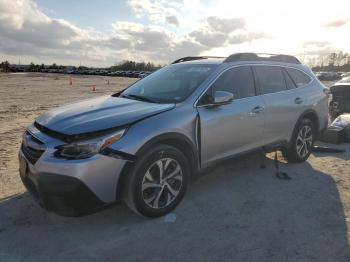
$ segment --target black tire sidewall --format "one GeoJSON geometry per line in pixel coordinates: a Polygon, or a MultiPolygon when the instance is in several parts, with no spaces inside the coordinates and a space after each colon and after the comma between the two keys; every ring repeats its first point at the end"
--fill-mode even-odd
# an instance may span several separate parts
{"type": "Polygon", "coordinates": [[[152,217],[158,217],[164,215],[168,213],[176,207],[182,199],[186,191],[190,172],[189,164],[184,154],[180,151],[174,147],[166,145],[157,145],[157,146],[144,154],[137,162],[133,170],[132,174],[132,178],[130,182],[130,195],[132,203],[138,213],[145,216],[152,217]],[[142,190],[141,190],[143,178],[148,168],[154,163],[158,160],[167,157],[172,158],[176,160],[180,165],[182,169],[183,175],[182,186],[180,192],[174,201],[168,206],[163,208],[157,209],[152,208],[147,205],[144,201],[142,195],[142,190]]]}

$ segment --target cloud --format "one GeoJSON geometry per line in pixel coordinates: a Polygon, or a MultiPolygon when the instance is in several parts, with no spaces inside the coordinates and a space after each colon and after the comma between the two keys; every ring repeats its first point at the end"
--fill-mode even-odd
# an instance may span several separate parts
{"type": "Polygon", "coordinates": [[[323,55],[339,51],[334,47],[333,47],[331,42],[327,41],[307,41],[302,44],[303,49],[303,53],[299,55],[308,56],[312,56],[323,55]]]}
{"type": "Polygon", "coordinates": [[[32,44],[38,47],[53,48],[63,48],[71,43],[84,37],[84,32],[72,24],[64,20],[58,19],[51,19],[39,11],[35,3],[31,1],[25,0],[8,1],[0,0],[0,26],[1,38],[7,38],[19,42],[32,44]]]}
{"type": "MultiPolygon", "coordinates": [[[[112,64],[118,61],[126,59],[131,59],[164,63],[171,61],[181,55],[195,55],[200,53],[205,48],[200,44],[195,42],[186,36],[180,38],[174,33],[162,27],[156,26],[148,26],[138,23],[120,21],[112,24],[112,31],[106,34],[90,29],[89,30],[80,28],[65,20],[59,19],[53,19],[41,12],[33,1],[29,0],[18,0],[14,1],[6,0],[0,0],[0,55],[4,54],[11,57],[25,56],[38,62],[47,61],[57,62],[64,61],[69,63],[72,61],[77,63],[81,60],[91,64],[112,64]]],[[[176,16],[170,16],[166,18],[170,24],[177,25],[178,21],[176,16]]]]}
{"type": "MultiPolygon", "coordinates": [[[[52,57],[58,56],[62,58],[73,57],[77,55],[82,56],[87,55],[87,51],[83,51],[78,54],[74,54],[88,47],[91,40],[88,31],[81,29],[65,20],[59,19],[51,19],[39,10],[35,2],[28,0],[18,0],[12,1],[0,0],[0,53],[11,55],[23,55],[41,57],[49,56],[52,57]]],[[[90,58],[96,58],[96,55],[90,58]]]]}
{"type": "MultiPolygon", "coordinates": [[[[37,62],[76,63],[83,62],[96,65],[111,65],[118,61],[128,59],[146,61],[153,61],[157,63],[166,63],[184,56],[198,55],[213,48],[226,46],[232,38],[232,34],[238,32],[245,32],[246,21],[242,18],[221,18],[214,16],[210,16],[193,31],[179,35],[170,30],[171,26],[179,26],[178,11],[184,5],[199,5],[199,1],[189,1],[185,3],[180,0],[168,2],[164,0],[130,0],[129,2],[135,13],[141,16],[146,16],[152,21],[159,21],[159,23],[154,22],[147,25],[135,22],[120,21],[112,23],[110,33],[104,34],[93,29],[83,29],[63,19],[53,19],[42,12],[33,0],[0,0],[0,54],[5,54],[12,57],[25,56],[37,62]]],[[[257,38],[258,35],[249,34],[241,37],[245,42],[249,38],[257,38]]]]}
{"type": "Polygon", "coordinates": [[[327,47],[324,47],[316,49],[312,49],[304,50],[304,52],[303,53],[299,53],[298,55],[303,56],[312,56],[327,55],[331,53],[336,53],[340,51],[330,46],[325,46],[327,47]]]}
{"type": "Polygon", "coordinates": [[[128,2],[131,7],[138,17],[147,17],[150,21],[159,24],[169,23],[167,24],[178,26],[179,22],[177,16],[179,12],[179,8],[181,7],[181,2],[177,1],[170,2],[159,0],[129,0],[128,2]]]}
{"type": "Polygon", "coordinates": [[[327,41],[309,41],[302,44],[304,45],[301,45],[305,48],[313,47],[322,48],[328,46],[330,46],[331,43],[327,41]]]}
{"type": "Polygon", "coordinates": [[[347,25],[350,20],[349,18],[347,19],[338,19],[330,21],[326,23],[324,23],[325,28],[326,27],[334,27],[336,28],[341,27],[347,25]]]}
{"type": "Polygon", "coordinates": [[[266,39],[271,37],[269,34],[265,33],[245,32],[247,33],[242,33],[234,35],[230,38],[229,43],[232,44],[240,44],[248,42],[250,42],[261,39],[266,39]]]}
{"type": "Polygon", "coordinates": [[[270,34],[262,32],[250,32],[246,27],[246,23],[245,19],[241,18],[234,18],[226,19],[220,18],[213,16],[207,18],[207,23],[198,29],[190,33],[190,36],[194,38],[198,42],[210,48],[223,47],[230,45],[243,44],[241,43],[251,42],[255,40],[271,38],[270,34]]]}
{"type": "Polygon", "coordinates": [[[85,41],[86,44],[94,46],[98,46],[113,49],[120,50],[124,50],[128,49],[131,45],[131,40],[116,36],[111,36],[103,39],[100,39],[85,41]]]}
{"type": "Polygon", "coordinates": [[[175,26],[179,26],[179,21],[177,17],[178,16],[172,15],[168,16],[166,16],[165,19],[167,23],[175,26]]]}
{"type": "Polygon", "coordinates": [[[183,56],[194,55],[198,55],[205,50],[204,46],[194,41],[187,37],[179,37],[175,34],[161,27],[151,26],[144,26],[141,24],[134,23],[116,22],[113,26],[115,33],[124,36],[128,40],[130,44],[128,52],[138,54],[139,57],[143,56],[151,58],[152,61],[171,61],[183,56]]]}
{"type": "Polygon", "coordinates": [[[199,44],[185,39],[179,42],[174,46],[171,54],[169,54],[172,60],[176,59],[180,57],[193,56],[199,55],[202,52],[206,50],[206,48],[202,45],[199,44]]]}
{"type": "Polygon", "coordinates": [[[238,29],[241,29],[245,27],[246,21],[242,18],[237,18],[225,19],[219,18],[215,16],[211,16],[206,19],[211,30],[223,33],[230,33],[238,29]]]}
{"type": "Polygon", "coordinates": [[[222,46],[226,43],[229,38],[229,34],[239,29],[244,29],[245,24],[245,20],[241,18],[225,19],[220,18],[213,16],[207,17],[207,19],[205,24],[198,29],[188,34],[201,44],[211,48],[222,46]]]}
{"type": "MultiPolygon", "coordinates": [[[[41,11],[34,0],[0,0],[0,56],[4,59],[9,59],[13,62],[17,62],[20,55],[22,62],[50,63],[77,64],[81,61],[85,64],[97,66],[108,66],[124,59],[143,61],[151,61],[164,64],[183,56],[207,54],[208,55],[225,55],[234,50],[238,52],[245,51],[281,52],[311,54],[328,52],[332,50],[343,50],[349,52],[350,45],[344,37],[350,27],[350,21],[347,17],[346,10],[338,9],[335,14],[321,13],[316,16],[310,15],[307,8],[286,12],[284,5],[277,5],[273,11],[266,7],[273,5],[271,1],[254,3],[255,9],[251,9],[251,3],[247,0],[237,10],[235,2],[227,0],[217,0],[215,4],[199,0],[127,0],[131,14],[128,21],[117,21],[109,25],[102,31],[91,28],[84,28],[63,19],[55,19],[41,11]],[[288,15],[297,12],[299,17],[298,21],[292,19],[288,15]]],[[[304,2],[307,6],[312,4],[304,2]]]]}
{"type": "Polygon", "coordinates": [[[130,42],[129,50],[142,51],[148,52],[152,50],[159,51],[159,49],[168,48],[172,44],[172,40],[175,36],[170,32],[164,29],[159,27],[149,26],[148,27],[141,24],[136,23],[124,22],[116,22],[111,25],[113,26],[115,35],[124,37],[124,40],[130,42]]]}
{"type": "MultiPolygon", "coordinates": [[[[118,61],[128,59],[143,61],[153,61],[157,63],[166,63],[183,56],[198,55],[208,48],[195,41],[186,34],[179,36],[162,26],[146,25],[134,22],[118,21],[111,25],[112,30],[106,35],[93,29],[83,29],[65,20],[51,18],[40,11],[35,2],[30,0],[0,0],[0,53],[11,57],[25,56],[39,63],[49,61],[59,63],[79,63],[82,59],[85,63],[97,65],[111,65],[118,61]]],[[[163,8],[170,10],[178,5],[174,2],[170,5],[164,4],[161,9],[153,6],[147,6],[151,1],[145,2],[148,9],[154,15],[163,8]]],[[[177,17],[172,15],[164,17],[168,24],[179,25],[177,17]]]]}
{"type": "Polygon", "coordinates": [[[190,32],[190,36],[194,38],[195,40],[201,44],[211,48],[221,46],[227,42],[228,36],[224,34],[219,32],[215,32],[203,30],[198,30],[191,33],[190,32]]]}

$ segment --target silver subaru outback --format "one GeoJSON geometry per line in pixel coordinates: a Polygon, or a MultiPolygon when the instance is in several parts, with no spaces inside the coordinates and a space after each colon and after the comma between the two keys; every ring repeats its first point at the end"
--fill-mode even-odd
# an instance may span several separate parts
{"type": "Polygon", "coordinates": [[[187,57],[180,59],[133,84],[121,92],[64,106],[43,114],[25,131],[19,154],[21,180],[40,205],[61,215],[73,216],[85,214],[122,199],[131,209],[140,214],[151,217],[162,216],[175,208],[184,196],[188,183],[199,171],[224,159],[243,153],[270,148],[280,148],[288,162],[301,162],[307,160],[318,133],[327,127],[328,117],[327,96],[325,88],[317,79],[310,69],[300,63],[295,57],[286,55],[266,55],[251,53],[238,53],[225,58],[211,57],[187,57]]]}

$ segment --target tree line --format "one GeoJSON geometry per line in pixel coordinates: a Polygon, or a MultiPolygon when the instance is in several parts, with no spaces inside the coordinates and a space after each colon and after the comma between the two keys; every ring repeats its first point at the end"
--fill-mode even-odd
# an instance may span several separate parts
{"type": "Polygon", "coordinates": [[[308,59],[308,63],[311,65],[313,70],[316,71],[320,71],[349,72],[350,70],[350,54],[341,51],[338,53],[331,53],[327,54],[319,55],[310,59],[308,59]]]}
{"type": "Polygon", "coordinates": [[[6,72],[10,72],[10,63],[7,61],[3,61],[5,62],[1,62],[0,67],[1,70],[0,71],[6,72]]]}
{"type": "Polygon", "coordinates": [[[126,61],[124,61],[111,67],[112,70],[131,71],[154,71],[164,66],[160,65],[156,65],[150,62],[145,63],[145,62],[126,61]]]}
{"type": "MultiPolygon", "coordinates": [[[[332,53],[312,56],[302,59],[305,63],[311,66],[314,71],[337,71],[350,72],[350,54],[343,52],[336,53],[332,53]]],[[[5,72],[15,72],[19,71],[36,72],[40,72],[46,70],[64,70],[68,67],[61,65],[54,63],[52,65],[38,64],[31,63],[26,66],[11,65],[8,61],[5,61],[0,63],[0,71],[5,72]]],[[[128,60],[116,64],[108,68],[103,69],[118,71],[154,71],[164,66],[165,65],[157,65],[151,62],[139,62],[128,60]]],[[[93,69],[85,66],[80,66],[78,67],[69,67],[72,70],[80,70],[93,69]]]]}
{"type": "MultiPolygon", "coordinates": [[[[5,72],[14,72],[18,71],[35,72],[40,72],[44,70],[64,70],[68,68],[67,66],[59,65],[55,63],[51,65],[39,64],[35,64],[32,62],[28,65],[24,66],[16,65],[12,65],[7,61],[5,61],[0,63],[0,71],[5,72]]],[[[154,71],[162,67],[162,65],[155,65],[154,63],[150,62],[123,61],[108,68],[103,68],[111,70],[130,71],[154,71]]],[[[68,67],[72,70],[81,70],[92,69],[91,67],[81,66],[77,67],[73,66],[68,67]]]]}

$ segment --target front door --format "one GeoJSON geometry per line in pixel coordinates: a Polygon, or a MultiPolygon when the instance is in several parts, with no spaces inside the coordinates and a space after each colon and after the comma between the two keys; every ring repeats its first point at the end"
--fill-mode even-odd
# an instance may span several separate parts
{"type": "Polygon", "coordinates": [[[242,66],[232,68],[224,72],[214,83],[207,92],[199,101],[197,108],[200,117],[201,147],[201,154],[203,167],[213,161],[253,149],[263,145],[263,133],[265,113],[264,111],[265,107],[264,101],[261,97],[256,95],[255,85],[251,67],[249,66],[242,66]],[[234,100],[229,104],[218,106],[211,106],[208,97],[212,96],[216,91],[225,91],[234,93],[234,100]]]}

